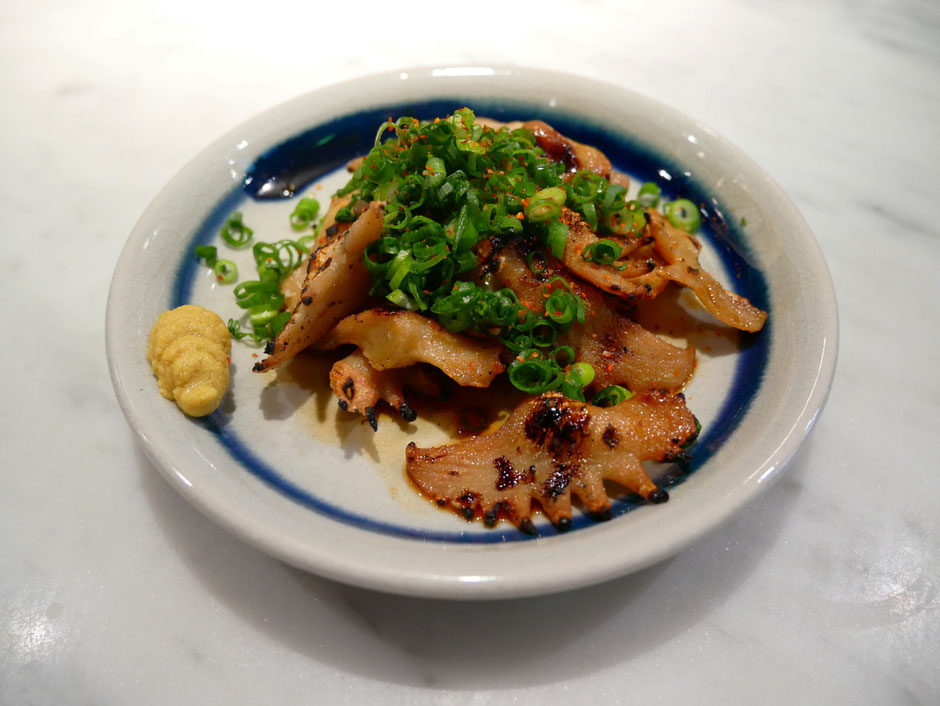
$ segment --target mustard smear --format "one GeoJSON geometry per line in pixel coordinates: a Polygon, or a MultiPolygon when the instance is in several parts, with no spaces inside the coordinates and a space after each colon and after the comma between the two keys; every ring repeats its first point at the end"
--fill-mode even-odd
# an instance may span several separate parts
{"type": "Polygon", "coordinates": [[[184,414],[195,417],[208,415],[217,408],[229,384],[229,353],[231,345],[231,336],[225,324],[217,314],[197,305],[185,305],[160,314],[149,336],[148,357],[157,380],[160,392],[166,398],[174,400],[184,414]]]}

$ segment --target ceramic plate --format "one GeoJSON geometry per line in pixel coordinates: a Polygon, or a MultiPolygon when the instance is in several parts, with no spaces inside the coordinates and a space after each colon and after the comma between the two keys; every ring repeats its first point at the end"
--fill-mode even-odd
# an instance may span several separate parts
{"type": "MultiPolygon", "coordinates": [[[[107,310],[107,347],[112,378],[123,411],[151,459],[176,489],[218,523],[281,560],[334,579],[385,591],[424,596],[479,599],[547,593],[603,581],[641,568],[675,553],[715,527],[771,484],[805,437],[826,400],[836,360],[837,316],[832,284],[814,237],[790,200],[751,160],[700,123],[630,91],[577,77],[523,68],[460,67],[412,70],[359,79],[313,92],[270,110],[224,136],[191,161],[155,199],[130,236],[115,270],[107,310]],[[252,374],[259,350],[233,342],[231,388],[218,411],[201,421],[187,418],[159,394],[146,357],[148,332],[161,311],[186,303],[202,304],[226,318],[239,316],[229,286],[218,284],[193,255],[194,245],[217,242],[219,226],[237,209],[261,241],[296,237],[287,220],[299,196],[314,195],[324,204],[347,177],[345,163],[368,150],[383,119],[405,115],[431,119],[465,106],[493,119],[543,119],[576,140],[600,147],[634,182],[657,181],[669,198],[687,197],[701,205],[704,216],[702,263],[719,279],[769,313],[768,325],[757,335],[740,335],[716,324],[683,295],[671,303],[685,314],[677,325],[664,324],[661,332],[689,339],[699,351],[698,371],[686,394],[704,428],[687,464],[650,469],[670,491],[670,502],[653,506],[618,497],[612,521],[597,523],[576,511],[572,531],[562,534],[542,520],[534,539],[503,523],[490,530],[442,510],[416,492],[404,475],[404,446],[411,437],[421,445],[443,443],[448,432],[428,421],[410,425],[383,414],[377,434],[359,419],[339,411],[325,384],[328,364],[308,355],[276,374],[252,374]]],[[[250,253],[226,251],[248,272],[250,253]]]]}

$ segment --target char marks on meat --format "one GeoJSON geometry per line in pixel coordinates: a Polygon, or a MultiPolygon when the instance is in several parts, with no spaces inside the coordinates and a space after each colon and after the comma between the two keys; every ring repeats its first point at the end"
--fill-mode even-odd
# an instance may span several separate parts
{"type": "Polygon", "coordinates": [[[601,518],[610,514],[610,502],[603,481],[612,481],[649,501],[660,502],[668,497],[646,474],[642,462],[673,459],[696,433],[696,422],[681,396],[658,393],[640,393],[614,407],[602,408],[574,401],[556,393],[546,393],[523,401],[497,431],[449,445],[423,449],[409,443],[406,453],[408,474],[418,487],[441,506],[448,506],[465,517],[505,518],[521,528],[537,507],[561,529],[570,525],[573,495],[580,499],[587,511],[601,518]]]}
{"type": "Polygon", "coordinates": [[[578,360],[590,364],[595,370],[595,387],[600,388],[616,384],[625,386],[632,391],[659,391],[676,392],[682,389],[691,378],[695,368],[695,351],[693,347],[680,348],[651,333],[609,304],[610,300],[589,285],[581,284],[567,273],[556,260],[550,260],[539,274],[533,273],[519,253],[512,248],[506,248],[494,258],[499,266],[492,275],[495,285],[511,288],[520,301],[537,302],[541,297],[545,284],[557,277],[566,280],[574,293],[585,301],[585,321],[575,325],[558,342],[573,347],[578,353],[578,360]]]}
{"type": "Polygon", "coordinates": [[[404,391],[406,387],[430,397],[440,396],[440,385],[419,367],[395,368],[379,371],[371,365],[359,349],[333,365],[330,372],[330,383],[339,405],[344,411],[366,415],[375,430],[376,426],[376,407],[380,401],[385,403],[397,411],[406,422],[414,421],[417,415],[405,399],[404,391]]]}
{"type": "Polygon", "coordinates": [[[622,249],[621,258],[614,266],[584,260],[583,250],[598,239],[580,215],[568,209],[563,209],[562,219],[568,227],[568,238],[563,258],[565,266],[579,277],[608,293],[628,300],[656,297],[671,280],[692,290],[706,309],[721,322],[744,331],[757,331],[761,329],[767,315],[744,298],[728,290],[700,266],[699,259],[700,245],[692,235],[671,225],[663,215],[652,209],[646,210],[647,225],[642,235],[631,240],[612,238],[622,249]]]}
{"type": "Polygon", "coordinates": [[[277,367],[317,341],[342,318],[362,309],[367,304],[370,279],[362,260],[366,246],[382,235],[384,204],[374,201],[348,229],[328,241],[314,252],[308,261],[306,279],[288,322],[275,338],[269,355],[254,367],[255,372],[263,372],[277,367]]]}

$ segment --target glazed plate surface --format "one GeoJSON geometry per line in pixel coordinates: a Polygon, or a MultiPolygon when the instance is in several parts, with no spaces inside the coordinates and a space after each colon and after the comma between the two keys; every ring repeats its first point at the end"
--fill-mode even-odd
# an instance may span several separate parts
{"type": "Polygon", "coordinates": [[[191,161],[154,200],[133,231],[116,266],[107,308],[107,349],[112,380],[123,411],[150,458],[175,488],[210,517],[252,544],[289,563],[330,578],[383,591],[422,596],[476,599],[543,594],[591,584],[635,571],[675,553],[720,524],[770,485],[803,441],[826,401],[835,366],[838,331],[834,290],[816,241],[792,202],[758,166],[706,126],[631,91],[573,76],[517,67],[456,67],[419,69],[363,78],[319,90],[267,111],[224,136],[191,161]],[[704,211],[702,264],[727,286],[769,312],[768,324],[757,334],[739,334],[717,324],[685,293],[642,312],[661,334],[695,344],[699,358],[696,376],[686,391],[689,405],[704,429],[686,464],[650,468],[671,493],[669,502],[651,507],[625,497],[614,500],[614,519],[598,524],[576,510],[572,530],[562,535],[540,517],[534,539],[503,522],[490,530],[441,510],[414,490],[404,473],[404,445],[413,438],[421,447],[447,442],[451,430],[439,414],[408,424],[382,414],[376,434],[360,418],[340,412],[325,382],[330,364],[322,357],[306,354],[277,373],[251,373],[261,350],[233,341],[231,387],[219,410],[201,421],[187,418],[159,394],[145,354],[150,327],[162,311],[190,302],[208,307],[226,319],[240,316],[229,285],[220,285],[192,253],[197,244],[214,244],[249,277],[251,252],[226,250],[216,234],[230,212],[239,211],[261,241],[296,238],[287,221],[299,197],[312,195],[324,205],[347,178],[346,161],[369,151],[381,121],[406,115],[433,119],[468,105],[478,115],[503,120],[542,119],[573,139],[597,146],[635,182],[657,181],[668,198],[692,198],[704,211]]]}

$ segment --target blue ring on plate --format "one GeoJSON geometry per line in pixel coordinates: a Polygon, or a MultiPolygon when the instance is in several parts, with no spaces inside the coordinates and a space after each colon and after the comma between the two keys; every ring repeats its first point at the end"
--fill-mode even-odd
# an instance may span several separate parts
{"type": "MultiPolygon", "coordinates": [[[[379,125],[387,119],[409,114],[422,120],[447,115],[469,103],[456,97],[384,106],[344,116],[302,132],[265,151],[251,166],[241,187],[235,187],[212,208],[184,250],[172,291],[172,307],[189,304],[199,264],[190,254],[196,245],[212,243],[226,219],[246,197],[259,200],[286,197],[283,190],[298,194],[308,185],[371,149],[379,125]]],[[[570,138],[600,148],[616,167],[638,179],[659,183],[665,198],[687,198],[702,206],[704,217],[702,233],[717,252],[726,271],[735,277],[737,291],[763,310],[770,312],[769,290],[738,224],[726,217],[727,209],[697,181],[688,166],[676,163],[626,135],[612,131],[600,122],[544,105],[521,102],[474,100],[470,105],[477,114],[501,120],[542,119],[570,138]]],[[[217,413],[200,421],[229,453],[251,473],[292,500],[341,522],[387,535],[423,540],[465,543],[498,543],[520,541],[560,534],[550,523],[540,524],[535,538],[514,529],[452,532],[427,531],[380,522],[331,504],[287,480],[248,447],[227,425],[219,424],[217,413]]],[[[720,448],[750,407],[760,388],[769,357],[772,316],[759,334],[742,333],[732,386],[714,422],[691,449],[688,457],[661,481],[663,488],[672,488],[700,468],[720,448]]],[[[611,500],[615,518],[647,503],[629,497],[611,500]]],[[[572,517],[571,531],[595,525],[595,521],[584,515],[572,517]]]]}

